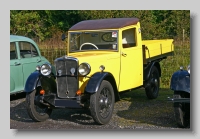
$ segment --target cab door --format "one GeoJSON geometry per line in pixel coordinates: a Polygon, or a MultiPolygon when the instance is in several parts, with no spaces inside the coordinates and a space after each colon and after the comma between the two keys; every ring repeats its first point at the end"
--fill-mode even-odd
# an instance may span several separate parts
{"type": "Polygon", "coordinates": [[[142,50],[142,46],[139,45],[141,44],[137,42],[137,35],[136,28],[128,28],[130,29],[123,30],[122,32],[121,55],[121,63],[120,78],[119,91],[122,91],[138,87],[142,85],[143,83],[143,63],[142,50]]]}

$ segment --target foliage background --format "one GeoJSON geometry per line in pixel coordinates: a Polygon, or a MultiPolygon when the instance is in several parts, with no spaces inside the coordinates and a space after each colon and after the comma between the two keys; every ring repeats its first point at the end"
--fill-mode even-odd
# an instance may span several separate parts
{"type": "Polygon", "coordinates": [[[31,38],[37,42],[43,55],[53,64],[54,59],[61,56],[66,54],[66,45],[61,39],[62,33],[66,33],[70,27],[80,21],[84,20],[106,18],[129,17],[135,17],[139,18],[141,24],[142,36],[143,40],[160,39],[165,39],[170,38],[174,39],[175,49],[175,55],[172,57],[168,57],[167,59],[160,62],[162,70],[161,87],[165,88],[169,88],[171,75],[172,75],[174,71],[178,70],[180,66],[184,66],[185,69],[190,62],[190,10],[10,10],[10,34],[23,35],[31,38]]]}
{"type": "Polygon", "coordinates": [[[158,38],[156,39],[165,38],[173,38],[177,40],[179,39],[183,39],[183,28],[184,30],[184,38],[189,40],[190,32],[190,10],[10,10],[10,34],[15,34],[27,36],[33,38],[38,38],[39,41],[43,41],[52,37],[59,32],[65,32],[73,25],[80,21],[84,20],[104,18],[130,17],[136,17],[140,19],[143,39],[149,39],[158,38]]]}

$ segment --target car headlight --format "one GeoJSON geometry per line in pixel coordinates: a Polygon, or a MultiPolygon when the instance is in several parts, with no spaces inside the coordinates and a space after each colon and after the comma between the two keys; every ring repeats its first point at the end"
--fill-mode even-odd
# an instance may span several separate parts
{"type": "Polygon", "coordinates": [[[81,63],[79,66],[78,70],[80,75],[86,76],[87,75],[90,73],[91,69],[90,65],[87,63],[81,63]]]}
{"type": "Polygon", "coordinates": [[[190,65],[188,65],[187,70],[190,75],[190,65]]]}
{"type": "Polygon", "coordinates": [[[42,75],[46,76],[50,75],[51,71],[51,65],[49,64],[43,64],[40,69],[42,75]]]}

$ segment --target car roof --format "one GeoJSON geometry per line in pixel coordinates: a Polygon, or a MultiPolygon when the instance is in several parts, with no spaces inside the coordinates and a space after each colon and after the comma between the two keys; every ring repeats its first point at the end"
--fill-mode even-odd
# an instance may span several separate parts
{"type": "Polygon", "coordinates": [[[34,43],[35,45],[35,42],[31,39],[27,37],[23,36],[15,35],[10,35],[10,42],[22,41],[31,42],[29,43],[34,43]]]}
{"type": "Polygon", "coordinates": [[[69,31],[82,30],[90,30],[107,29],[116,29],[131,25],[134,25],[138,23],[139,21],[139,19],[137,18],[131,17],[133,18],[112,18],[100,19],[90,20],[86,20],[79,22],[71,27],[69,30],[69,31]]]}

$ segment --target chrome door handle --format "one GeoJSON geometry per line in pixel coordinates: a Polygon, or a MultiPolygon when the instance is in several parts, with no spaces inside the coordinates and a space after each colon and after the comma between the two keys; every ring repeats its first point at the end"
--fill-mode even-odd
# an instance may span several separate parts
{"type": "Polygon", "coordinates": [[[122,56],[126,57],[128,55],[126,53],[122,52],[122,54],[121,52],[122,56]]]}
{"type": "Polygon", "coordinates": [[[42,61],[37,59],[37,63],[38,63],[42,61]]]}
{"type": "Polygon", "coordinates": [[[17,66],[22,64],[18,62],[15,62],[14,65],[17,66]]]}

